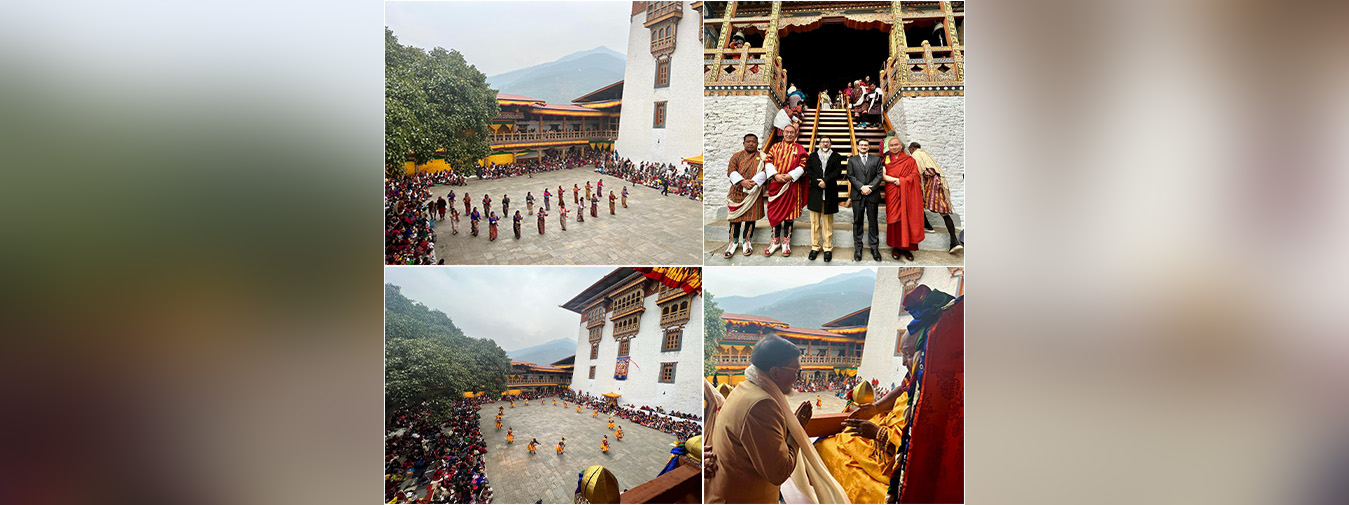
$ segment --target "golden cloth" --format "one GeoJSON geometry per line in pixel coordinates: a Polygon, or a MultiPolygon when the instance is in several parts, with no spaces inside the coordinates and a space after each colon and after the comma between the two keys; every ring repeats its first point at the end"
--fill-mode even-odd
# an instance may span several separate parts
{"type": "Polygon", "coordinates": [[[876,450],[877,442],[849,433],[841,433],[818,440],[814,445],[827,469],[843,487],[852,503],[883,503],[891,475],[896,461],[895,454],[905,422],[903,412],[908,400],[907,393],[901,393],[892,410],[868,419],[879,426],[881,430],[888,431],[889,448],[876,450]]]}

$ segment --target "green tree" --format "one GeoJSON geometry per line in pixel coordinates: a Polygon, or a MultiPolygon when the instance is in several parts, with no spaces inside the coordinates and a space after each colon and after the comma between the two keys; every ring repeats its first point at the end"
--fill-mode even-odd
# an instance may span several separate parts
{"type": "Polygon", "coordinates": [[[417,48],[400,44],[396,36],[386,26],[386,172],[392,175],[401,173],[404,161],[410,156],[417,163],[424,163],[432,159],[438,149],[444,149],[443,158],[458,171],[467,173],[474,162],[490,155],[488,140],[490,122],[499,112],[495,90],[488,87],[485,75],[469,64],[460,53],[438,47],[428,52],[417,48]]]}
{"type": "Polygon", "coordinates": [[[705,324],[704,361],[705,371],[704,376],[713,376],[717,370],[712,358],[717,341],[723,339],[725,328],[724,323],[721,318],[723,311],[715,301],[712,293],[704,290],[705,300],[704,318],[705,324]]]}
{"type": "Polygon", "coordinates": [[[406,298],[397,286],[386,283],[386,412],[405,406],[427,402],[436,412],[461,399],[464,391],[484,391],[491,395],[498,395],[507,389],[506,377],[510,370],[510,361],[505,352],[491,340],[469,338],[443,313],[406,298]]]}

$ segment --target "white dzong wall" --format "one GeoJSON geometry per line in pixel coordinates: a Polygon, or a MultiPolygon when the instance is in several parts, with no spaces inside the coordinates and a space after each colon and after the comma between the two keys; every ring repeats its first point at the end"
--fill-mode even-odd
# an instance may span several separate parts
{"type": "MultiPolygon", "coordinates": [[[[956,220],[957,225],[963,227],[965,194],[964,178],[964,96],[918,96],[914,97],[903,97],[888,111],[887,116],[904,143],[918,142],[938,163],[947,179],[954,213],[960,218],[956,220]]],[[[929,213],[929,221],[935,224],[942,222],[939,216],[929,213]]]]}
{"type": "Polygon", "coordinates": [[[671,56],[670,81],[669,86],[655,87],[656,59],[651,53],[651,31],[643,25],[646,19],[646,9],[632,15],[627,49],[619,133],[615,148],[619,154],[632,160],[678,164],[684,159],[702,154],[703,116],[702,80],[703,48],[698,36],[702,28],[701,14],[687,2],[681,2],[683,13],[676,28],[676,46],[671,56]],[[654,111],[657,100],[667,103],[665,128],[653,128],[654,111]]]}
{"type": "MultiPolygon", "coordinates": [[[[878,379],[880,386],[889,389],[899,385],[907,371],[897,350],[900,332],[913,318],[907,313],[901,314],[903,290],[903,285],[899,278],[899,267],[879,267],[877,274],[868,324],[868,329],[861,363],[858,370],[858,377],[864,380],[878,379]]],[[[957,297],[963,277],[953,275],[948,267],[926,267],[918,283],[957,297]]]]}
{"type": "Polygon", "coordinates": [[[702,352],[703,304],[701,294],[689,298],[690,320],[686,323],[680,351],[662,351],[664,332],[660,325],[661,307],[657,304],[658,294],[643,298],[645,310],[641,319],[638,334],[632,338],[629,349],[630,363],[627,380],[616,380],[614,374],[617,361],[618,342],[613,339],[613,323],[608,320],[612,312],[607,313],[596,359],[590,360],[589,332],[583,323],[578,322],[577,335],[578,344],[571,386],[575,390],[597,396],[611,392],[620,394],[619,403],[632,406],[660,406],[666,410],[697,414],[701,411],[701,395],[688,393],[701,391],[701,384],[703,356],[702,352]],[[665,362],[676,362],[675,383],[659,383],[661,365],[665,362]],[[595,379],[589,379],[589,368],[596,365],[595,379]]]}
{"type": "MultiPolygon", "coordinates": [[[[734,153],[743,149],[743,138],[748,133],[754,133],[759,136],[761,148],[771,130],[772,118],[777,110],[767,95],[750,95],[746,96],[704,96],[705,106],[703,112],[705,137],[704,142],[705,151],[704,180],[705,193],[704,206],[704,223],[726,218],[727,212],[725,200],[730,184],[726,173],[729,162],[734,153]]],[[[717,237],[710,240],[717,240],[722,237],[717,237]]]]}

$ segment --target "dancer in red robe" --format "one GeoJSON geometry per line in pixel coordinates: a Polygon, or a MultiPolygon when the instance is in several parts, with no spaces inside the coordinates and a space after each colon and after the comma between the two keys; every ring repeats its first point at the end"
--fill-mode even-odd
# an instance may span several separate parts
{"type": "Polygon", "coordinates": [[[888,150],[884,158],[885,170],[883,177],[886,183],[885,191],[886,209],[886,244],[892,248],[891,253],[892,258],[897,260],[901,257],[913,262],[914,257],[911,251],[917,250],[918,244],[925,236],[924,229],[923,198],[921,186],[921,175],[918,170],[916,160],[903,150],[903,144],[897,137],[889,139],[888,150]]]}

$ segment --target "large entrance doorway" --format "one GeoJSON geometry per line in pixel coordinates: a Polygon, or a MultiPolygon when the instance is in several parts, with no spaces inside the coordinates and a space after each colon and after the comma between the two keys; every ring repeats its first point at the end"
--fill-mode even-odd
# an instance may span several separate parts
{"type": "Polygon", "coordinates": [[[839,23],[823,24],[815,29],[781,36],[779,53],[786,71],[788,82],[806,94],[806,104],[813,107],[819,92],[827,90],[832,99],[849,82],[870,76],[872,82],[876,82],[889,54],[889,36],[887,31],[879,29],[854,29],[839,23]]]}

